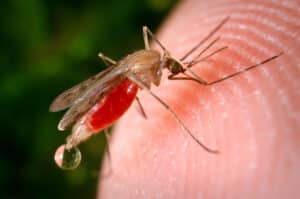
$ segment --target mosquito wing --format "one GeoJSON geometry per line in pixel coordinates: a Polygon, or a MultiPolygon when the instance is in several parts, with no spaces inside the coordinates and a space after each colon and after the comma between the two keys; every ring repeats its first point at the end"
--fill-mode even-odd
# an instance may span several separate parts
{"type": "Polygon", "coordinates": [[[126,77],[125,73],[128,71],[127,65],[123,65],[117,64],[107,72],[98,78],[91,82],[93,83],[87,86],[89,87],[84,89],[86,90],[80,94],[76,94],[78,98],[74,98],[72,103],[71,103],[66,107],[70,107],[61,120],[58,126],[58,130],[64,130],[72,125],[83,115],[91,108],[102,98],[110,91],[123,81],[126,77]]]}
{"type": "Polygon", "coordinates": [[[55,99],[52,103],[49,109],[51,112],[55,112],[63,110],[70,107],[73,103],[76,100],[86,92],[90,86],[91,85],[93,85],[96,81],[100,79],[111,71],[115,67],[114,65],[112,66],[82,82],[65,91],[55,98],[55,99]]]}

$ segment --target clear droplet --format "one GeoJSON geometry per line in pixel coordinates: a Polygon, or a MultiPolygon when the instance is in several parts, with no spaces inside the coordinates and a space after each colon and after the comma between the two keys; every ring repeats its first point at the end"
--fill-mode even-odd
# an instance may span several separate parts
{"type": "Polygon", "coordinates": [[[70,170],[74,169],[78,167],[81,161],[81,154],[80,150],[76,147],[69,149],[65,149],[65,145],[61,145],[56,151],[54,157],[54,159],[58,167],[65,170],[70,170]]]}

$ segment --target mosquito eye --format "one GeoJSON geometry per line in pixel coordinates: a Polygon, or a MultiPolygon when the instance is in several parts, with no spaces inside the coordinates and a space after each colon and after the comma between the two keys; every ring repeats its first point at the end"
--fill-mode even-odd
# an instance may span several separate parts
{"type": "Polygon", "coordinates": [[[177,63],[173,63],[171,68],[171,72],[174,74],[177,74],[181,72],[182,70],[181,66],[177,63]]]}

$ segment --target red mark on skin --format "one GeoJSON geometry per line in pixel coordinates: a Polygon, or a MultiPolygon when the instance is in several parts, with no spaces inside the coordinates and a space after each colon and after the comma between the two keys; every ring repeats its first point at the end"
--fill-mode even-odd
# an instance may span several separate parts
{"type": "Polygon", "coordinates": [[[87,113],[86,118],[87,126],[91,127],[90,128],[91,132],[96,133],[102,130],[111,125],[125,113],[132,103],[136,96],[138,89],[138,85],[128,79],[125,79],[116,87],[109,93],[87,113]]]}

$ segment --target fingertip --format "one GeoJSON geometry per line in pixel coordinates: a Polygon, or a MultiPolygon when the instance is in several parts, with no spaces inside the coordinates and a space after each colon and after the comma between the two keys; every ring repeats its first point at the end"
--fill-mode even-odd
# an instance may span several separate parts
{"type": "Polygon", "coordinates": [[[295,90],[299,90],[299,84],[296,84],[298,58],[296,58],[300,50],[294,33],[297,21],[288,22],[289,19],[294,19],[297,3],[289,2],[282,3],[278,1],[261,2],[245,1],[202,1],[184,1],[167,20],[159,33],[158,37],[174,56],[180,57],[222,20],[227,21],[225,25],[218,33],[222,41],[217,45],[230,47],[223,53],[218,55],[195,70],[205,78],[212,80],[273,56],[278,58],[257,70],[219,85],[212,88],[204,87],[192,83],[163,81],[160,87],[152,89],[162,98],[177,112],[194,134],[209,146],[216,146],[219,150],[212,155],[200,149],[198,145],[183,133],[170,114],[165,110],[154,100],[144,93],[140,98],[145,105],[145,110],[150,119],[144,121],[135,110],[131,109],[120,122],[115,132],[115,140],[112,144],[112,161],[114,172],[113,176],[100,182],[99,196],[121,197],[158,197],[158,193],[164,193],[165,199],[173,196],[186,196],[195,197],[201,195],[207,198],[216,198],[224,194],[229,197],[242,197],[251,191],[253,198],[265,196],[283,197],[290,189],[286,180],[280,181],[285,177],[279,176],[274,181],[270,181],[268,177],[273,179],[268,171],[275,164],[273,155],[274,151],[283,160],[289,161],[276,147],[280,141],[281,149],[290,149],[287,141],[282,132],[294,132],[299,129],[299,125],[289,112],[295,113],[299,108],[299,95],[295,94],[295,90]],[[264,185],[264,193],[260,192],[259,179],[264,185]],[[282,191],[277,195],[276,187],[279,183],[282,191]],[[276,89],[280,89],[284,95],[279,96],[276,89]],[[136,194],[131,190],[142,190],[136,194]],[[285,62],[284,68],[280,67],[285,62]]]}

